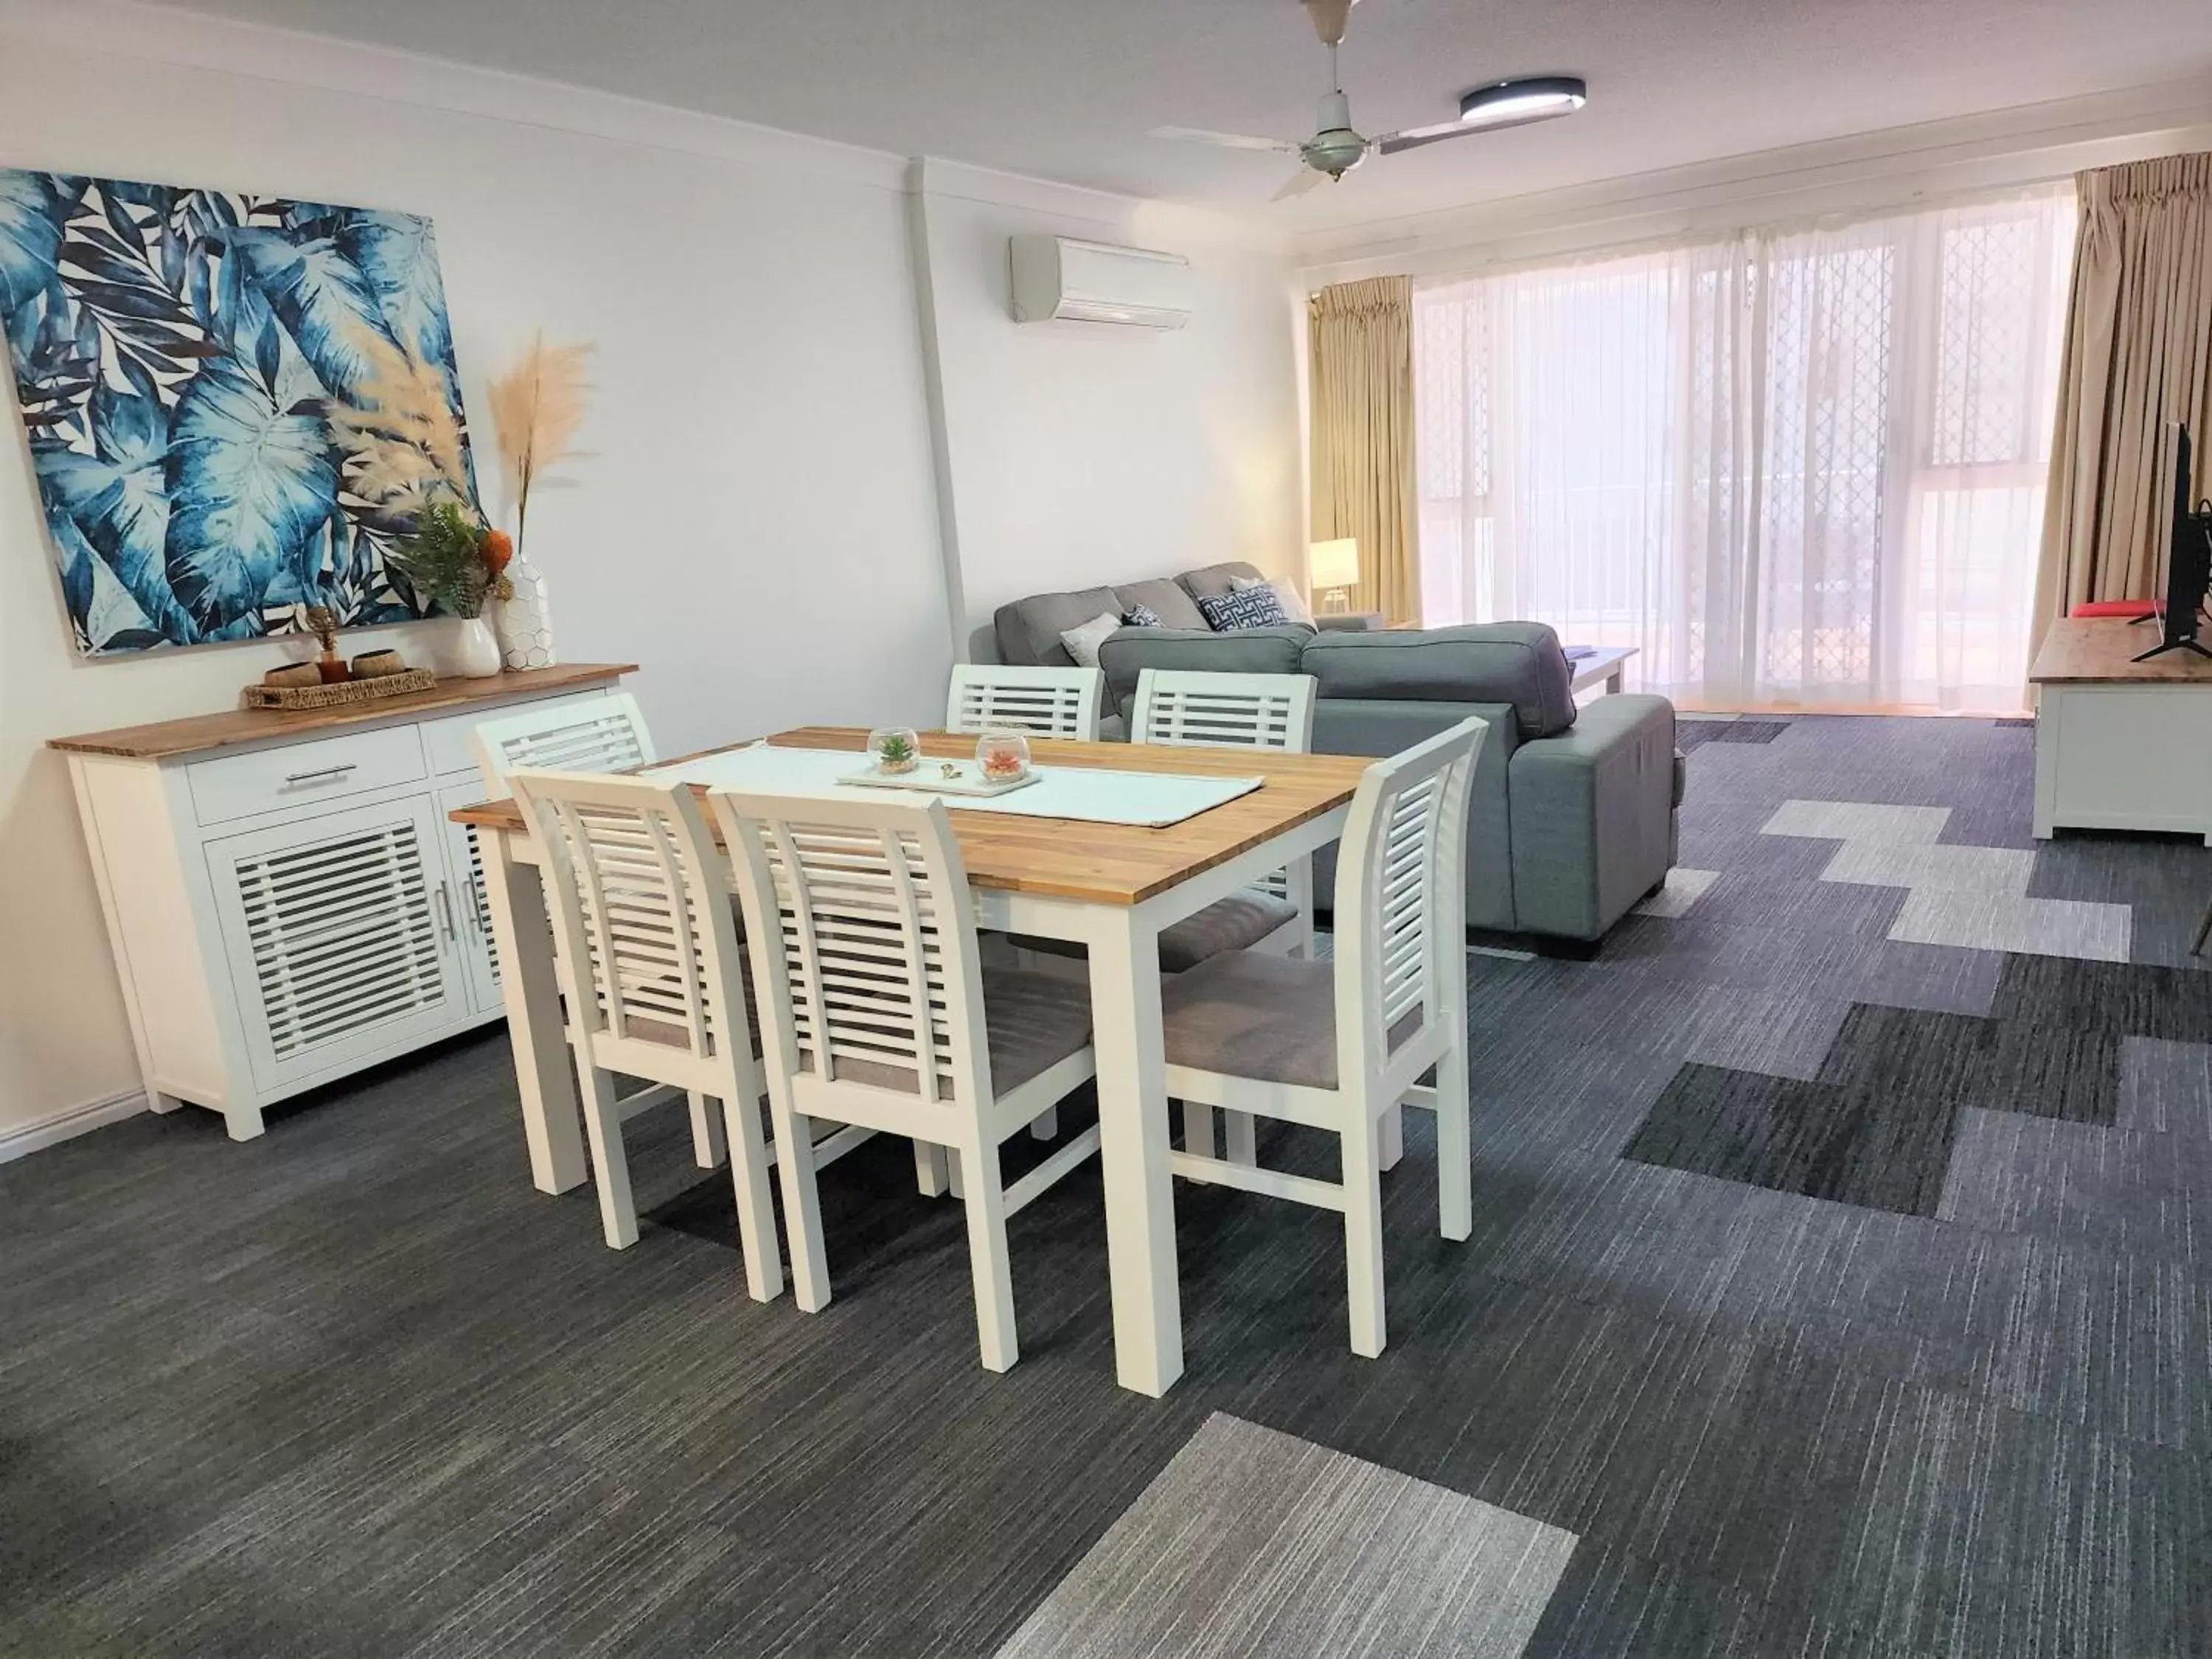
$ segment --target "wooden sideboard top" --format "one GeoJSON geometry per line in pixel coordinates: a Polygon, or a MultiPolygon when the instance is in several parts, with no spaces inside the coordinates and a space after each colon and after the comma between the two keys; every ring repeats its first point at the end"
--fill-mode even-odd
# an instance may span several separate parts
{"type": "Polygon", "coordinates": [[[446,678],[428,690],[367,702],[308,710],[237,709],[140,726],[49,739],[48,746],[59,750],[144,760],[161,760],[273,739],[300,738],[353,726],[416,718],[510,698],[544,695],[608,681],[638,671],[634,664],[573,664],[541,670],[504,672],[487,678],[446,678]]]}
{"type": "Polygon", "coordinates": [[[2153,620],[2136,624],[2117,618],[2064,618],[2053,623],[2039,651],[2028,678],[2032,684],[2077,683],[2212,684],[2212,659],[2183,648],[2167,652],[2140,664],[2130,659],[2160,643],[2160,625],[2153,620]]]}

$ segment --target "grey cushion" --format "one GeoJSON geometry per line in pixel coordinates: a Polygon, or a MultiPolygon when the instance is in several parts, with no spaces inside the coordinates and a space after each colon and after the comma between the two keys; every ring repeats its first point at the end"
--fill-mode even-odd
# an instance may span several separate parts
{"type": "Polygon", "coordinates": [[[1314,637],[1303,653],[1299,670],[1316,678],[1320,698],[1510,703],[1514,707],[1522,739],[1543,738],[1570,729],[1577,719],[1570,672],[1554,631],[1541,623],[1515,623],[1423,630],[1322,633],[1314,637]]]}
{"type": "Polygon", "coordinates": [[[1230,592],[1233,586],[1232,578],[1261,579],[1262,574],[1255,566],[1244,562],[1228,562],[1188,571],[1175,580],[1193,598],[1215,596],[1230,592]]]}
{"type": "Polygon", "coordinates": [[[1133,698],[1137,679],[1144,668],[1219,672],[1297,674],[1301,653],[1314,634],[1309,629],[1291,624],[1284,628],[1243,630],[1227,635],[1180,629],[1125,629],[1111,636],[1101,647],[1099,667],[1106,673],[1109,697],[1114,709],[1126,714],[1133,698]]]}
{"type": "MultiPolygon", "coordinates": [[[[981,973],[993,1089],[1001,1097],[1086,1046],[1091,1039],[1091,1018],[1087,989],[1081,983],[1030,971],[986,967],[981,973]]],[[[839,1079],[916,1093],[919,1081],[912,1068],[845,1058],[836,1067],[839,1079]]],[[[811,1055],[802,1053],[801,1069],[812,1071],[811,1055]]],[[[939,1089],[951,1092],[952,1079],[940,1076],[939,1089]]]]}
{"type": "Polygon", "coordinates": [[[1146,605],[1159,617],[1162,627],[1180,629],[1202,629],[1207,627],[1203,617],[1188,593],[1173,580],[1160,579],[1116,586],[1114,591],[1125,614],[1138,605],[1146,605]]]}
{"type": "MultiPolygon", "coordinates": [[[[1217,956],[1163,982],[1164,1054],[1169,1064],[1321,1090],[1339,1086],[1333,963],[1239,951],[1217,956]]],[[[1418,1006],[1400,1018],[1389,1036],[1392,1049],[1420,1029],[1422,1009],[1418,1006]]]]}
{"type": "MultiPolygon", "coordinates": [[[[1259,892],[1236,893],[1163,930],[1158,938],[1158,958],[1164,973],[1179,974],[1214,955],[1255,946],[1273,932],[1297,918],[1297,907],[1285,899],[1259,892]]],[[[1016,933],[1007,938],[1018,949],[1067,957],[1085,957],[1086,949],[1078,942],[1016,933]]]]}
{"type": "Polygon", "coordinates": [[[1112,588],[1100,587],[1079,592],[1035,595],[1000,608],[994,619],[1001,659],[1009,665],[1069,667],[1076,665],[1059,637],[1062,632],[1073,629],[1108,611],[1118,616],[1126,609],[1112,588]]]}
{"type": "Polygon", "coordinates": [[[1164,971],[1176,975],[1224,952],[1249,949],[1298,917],[1297,908],[1285,898],[1259,891],[1235,893],[1161,931],[1158,940],[1159,963],[1164,971]]]}

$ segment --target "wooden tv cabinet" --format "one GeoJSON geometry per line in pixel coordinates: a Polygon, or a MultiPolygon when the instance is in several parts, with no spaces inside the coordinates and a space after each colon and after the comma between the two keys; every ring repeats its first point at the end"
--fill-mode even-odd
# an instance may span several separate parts
{"type": "Polygon", "coordinates": [[[2068,618],[2051,626],[2028,676],[2038,692],[2033,836],[2041,840],[2068,828],[2179,832],[2203,836],[2212,846],[2212,659],[2173,650],[2142,663],[2131,659],[2159,642],[2156,623],[2133,624],[2123,620],[2068,618]]]}

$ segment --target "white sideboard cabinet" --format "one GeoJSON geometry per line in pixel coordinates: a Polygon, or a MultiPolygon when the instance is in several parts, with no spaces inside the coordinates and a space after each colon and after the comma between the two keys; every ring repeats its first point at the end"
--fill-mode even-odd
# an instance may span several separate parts
{"type": "Polygon", "coordinates": [[[583,665],[441,684],[429,692],[298,714],[243,710],[53,741],[67,756],[149,1104],[161,1111],[189,1103],[221,1112],[234,1140],[260,1135],[265,1106],[503,1015],[498,971],[473,836],[446,814],[483,796],[467,740],[474,724],[507,707],[544,699],[585,702],[606,696],[629,665],[583,665]]]}

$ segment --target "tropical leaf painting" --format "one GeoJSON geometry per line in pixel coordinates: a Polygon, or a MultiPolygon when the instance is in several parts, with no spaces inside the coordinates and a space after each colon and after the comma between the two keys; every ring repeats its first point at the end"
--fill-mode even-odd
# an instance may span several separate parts
{"type": "Polygon", "coordinates": [[[434,231],[428,219],[381,211],[179,187],[0,168],[0,317],[72,628],[84,654],[106,654],[304,630],[308,606],[328,605],[346,627],[404,620],[425,612],[385,556],[409,524],[352,492],[330,417],[398,353],[422,367],[432,408],[441,373],[474,483],[434,231]]]}

